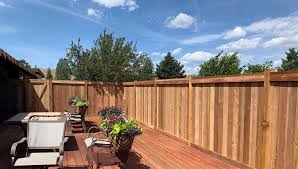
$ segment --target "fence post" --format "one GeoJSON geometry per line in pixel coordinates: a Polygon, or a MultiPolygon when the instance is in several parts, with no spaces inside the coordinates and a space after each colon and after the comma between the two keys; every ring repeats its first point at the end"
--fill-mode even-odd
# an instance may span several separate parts
{"type": "Polygon", "coordinates": [[[53,92],[52,89],[53,91],[52,86],[52,80],[48,80],[48,85],[49,99],[49,112],[53,112],[53,95],[52,97],[53,92]]]}
{"type": "Polygon", "coordinates": [[[24,95],[25,99],[24,100],[25,108],[25,112],[30,112],[31,110],[31,88],[30,84],[31,85],[29,80],[28,79],[24,79],[25,86],[24,88],[25,92],[24,90],[24,95]]]}
{"type": "MultiPolygon", "coordinates": [[[[84,81],[84,97],[85,97],[85,99],[87,99],[88,100],[88,81],[87,81],[86,80],[84,81]]],[[[89,107],[91,107],[90,103],[89,103],[89,107]]],[[[86,113],[88,114],[88,108],[86,113]]],[[[91,109],[89,108],[89,109],[91,109]]]]}
{"type": "Polygon", "coordinates": [[[268,145],[270,140],[269,135],[269,119],[268,121],[270,114],[269,115],[270,107],[270,74],[271,70],[266,70],[264,73],[264,108],[262,126],[262,134],[261,153],[261,169],[265,169],[270,168],[271,154],[271,153],[266,151],[268,151],[268,149],[267,147],[271,145],[268,145]]]}
{"type": "Polygon", "coordinates": [[[155,99],[155,110],[154,123],[154,127],[155,131],[157,128],[157,124],[158,124],[157,120],[158,120],[157,116],[159,115],[158,102],[159,102],[158,95],[157,85],[156,82],[157,78],[154,78],[154,85],[155,99]]]}
{"type": "Polygon", "coordinates": [[[137,99],[136,96],[137,98],[136,94],[137,90],[136,89],[136,81],[134,81],[134,99],[135,105],[134,109],[135,107],[134,119],[137,120],[137,99]]]}
{"type": "Polygon", "coordinates": [[[192,110],[193,104],[193,93],[192,80],[191,82],[192,77],[190,76],[188,76],[188,85],[189,83],[188,90],[188,145],[191,146],[192,140],[192,122],[193,120],[192,121],[193,108],[192,110]]]}

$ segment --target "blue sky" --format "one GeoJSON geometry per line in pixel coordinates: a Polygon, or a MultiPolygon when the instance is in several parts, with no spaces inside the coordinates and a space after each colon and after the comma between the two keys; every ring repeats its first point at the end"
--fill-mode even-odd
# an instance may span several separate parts
{"type": "Polygon", "coordinates": [[[0,47],[18,59],[25,59],[33,66],[45,68],[49,67],[55,68],[59,58],[64,57],[71,41],[80,38],[83,43],[84,47],[91,47],[93,42],[104,29],[118,36],[125,36],[128,40],[137,42],[137,51],[148,53],[154,63],[158,63],[166,52],[171,51],[176,58],[183,63],[188,74],[196,74],[199,65],[222,50],[228,53],[238,51],[241,59],[241,64],[252,63],[262,63],[268,60],[274,61],[274,65],[278,66],[286,50],[290,47],[298,47],[298,0],[176,0],[0,0],[0,47]]]}

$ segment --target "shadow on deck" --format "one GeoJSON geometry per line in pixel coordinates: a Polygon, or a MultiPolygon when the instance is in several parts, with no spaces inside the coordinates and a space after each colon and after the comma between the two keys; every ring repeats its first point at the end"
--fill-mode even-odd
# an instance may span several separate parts
{"type": "MultiPolygon", "coordinates": [[[[190,147],[174,139],[146,127],[144,127],[144,131],[142,135],[136,137],[128,162],[127,166],[131,169],[164,168],[176,169],[177,168],[192,168],[196,169],[200,168],[209,169],[228,169],[237,168],[200,151],[190,147]]],[[[86,168],[87,164],[86,155],[87,149],[84,143],[86,137],[85,133],[77,132],[68,141],[65,146],[64,166],[68,169],[80,169],[86,168]]],[[[0,163],[1,169],[9,168],[9,162],[10,160],[9,153],[11,145],[14,141],[18,141],[23,135],[20,127],[13,126],[1,125],[0,128],[0,137],[1,141],[0,148],[0,163]]],[[[88,117],[87,119],[89,126],[98,124],[99,120],[95,117],[88,117]]],[[[105,169],[112,168],[120,168],[117,166],[106,166],[105,169]]]]}

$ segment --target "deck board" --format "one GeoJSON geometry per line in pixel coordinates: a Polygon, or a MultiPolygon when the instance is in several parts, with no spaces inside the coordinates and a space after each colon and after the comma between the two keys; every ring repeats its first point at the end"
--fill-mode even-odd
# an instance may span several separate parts
{"type": "MultiPolygon", "coordinates": [[[[163,134],[151,129],[144,127],[144,131],[142,135],[136,137],[132,149],[128,162],[128,168],[138,168],[142,169],[153,168],[151,169],[167,168],[176,169],[180,168],[195,169],[199,168],[210,169],[234,169],[235,167],[196,149],[189,147],[185,144],[163,134]]],[[[65,152],[63,164],[65,168],[78,169],[86,168],[87,164],[86,155],[87,149],[84,143],[86,136],[84,133],[79,132],[75,132],[74,136],[68,140],[65,146],[65,152]]],[[[8,168],[9,154],[9,150],[12,143],[22,137],[22,131],[14,126],[1,125],[0,128],[0,139],[6,138],[5,144],[0,145],[0,149],[4,152],[0,157],[0,166],[4,166],[4,168],[8,168]]],[[[89,126],[95,125],[100,121],[95,117],[89,117],[87,118],[89,126]]],[[[102,169],[112,169],[119,168],[118,166],[106,166],[102,169]]],[[[57,167],[50,167],[50,169],[54,169],[57,167]]]]}

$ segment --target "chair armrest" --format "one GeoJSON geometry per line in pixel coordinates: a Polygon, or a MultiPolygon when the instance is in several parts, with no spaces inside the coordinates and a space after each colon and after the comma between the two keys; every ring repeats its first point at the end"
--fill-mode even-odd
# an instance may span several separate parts
{"type": "Polygon", "coordinates": [[[62,142],[59,147],[59,154],[63,156],[64,154],[64,142],[62,142]]]}
{"type": "Polygon", "coordinates": [[[25,137],[20,140],[20,141],[13,143],[11,148],[10,155],[14,157],[16,157],[20,155],[26,155],[27,149],[28,148],[27,137],[26,139],[25,137]]]}
{"type": "Polygon", "coordinates": [[[89,138],[91,133],[90,134],[91,130],[96,129],[96,130],[100,130],[100,127],[96,126],[92,126],[94,127],[90,127],[87,132],[87,138],[89,138]]]}
{"type": "Polygon", "coordinates": [[[19,157],[23,157],[26,156],[27,152],[28,145],[27,140],[27,138],[22,138],[20,141],[13,143],[11,149],[10,153],[11,157],[11,167],[13,167],[15,162],[19,157]]]}

